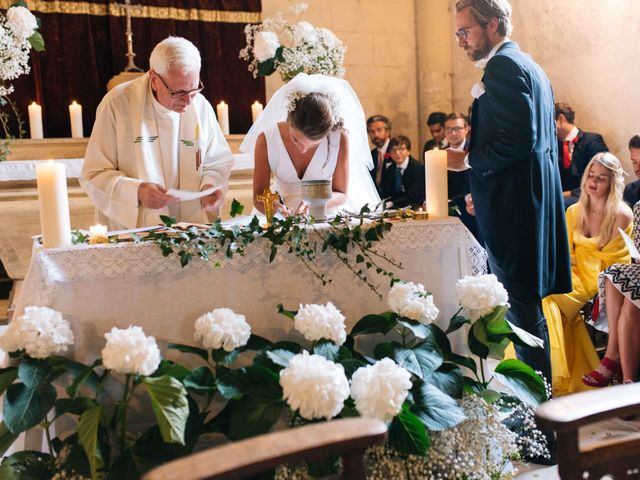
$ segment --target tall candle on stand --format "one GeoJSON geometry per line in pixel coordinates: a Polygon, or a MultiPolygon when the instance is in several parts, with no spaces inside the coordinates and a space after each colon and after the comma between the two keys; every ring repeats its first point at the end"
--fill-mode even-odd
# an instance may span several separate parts
{"type": "Polygon", "coordinates": [[[50,161],[36,165],[37,186],[40,206],[40,218],[43,244],[45,248],[71,246],[71,233],[70,218],[65,168],[63,164],[50,161]]]}
{"type": "Polygon", "coordinates": [[[260,102],[256,101],[251,105],[252,115],[252,121],[254,124],[262,112],[263,110],[263,106],[260,102]]]}
{"type": "Polygon", "coordinates": [[[229,114],[228,105],[222,100],[216,107],[217,112],[218,122],[224,135],[230,135],[229,124],[229,114]]]}
{"type": "Polygon", "coordinates": [[[82,110],[82,106],[73,101],[69,106],[70,119],[71,127],[71,138],[83,138],[83,131],[82,110]]]}
{"type": "Polygon", "coordinates": [[[42,107],[35,102],[28,106],[29,123],[30,129],[30,135],[31,139],[43,139],[42,107]]]}
{"type": "Polygon", "coordinates": [[[429,218],[444,218],[448,216],[448,199],[447,176],[447,152],[444,150],[430,150],[425,153],[425,176],[426,198],[426,207],[429,214],[429,218]]]}

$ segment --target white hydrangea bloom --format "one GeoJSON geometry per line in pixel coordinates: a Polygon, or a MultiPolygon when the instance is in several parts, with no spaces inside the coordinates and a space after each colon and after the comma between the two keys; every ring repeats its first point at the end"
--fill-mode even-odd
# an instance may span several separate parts
{"type": "Polygon", "coordinates": [[[159,350],[154,337],[145,335],[141,327],[137,326],[131,326],[125,329],[112,328],[110,333],[105,333],[106,344],[101,353],[104,367],[117,372],[125,374],[131,374],[150,375],[158,368],[161,359],[159,350]]]}
{"type": "Polygon", "coordinates": [[[280,47],[280,43],[276,33],[268,31],[260,31],[255,34],[254,43],[254,53],[255,57],[259,62],[263,62],[274,57],[278,48],[280,47]]]}
{"type": "Polygon", "coordinates": [[[44,358],[67,351],[68,345],[72,345],[75,340],[68,321],[63,318],[61,313],[46,307],[29,306],[25,308],[24,314],[10,323],[5,333],[0,339],[0,348],[7,352],[12,352],[24,349],[28,355],[34,358],[44,358]]]}
{"type": "Polygon", "coordinates": [[[233,310],[226,308],[218,308],[199,317],[195,323],[195,330],[194,339],[201,342],[207,348],[218,349],[222,348],[228,352],[247,344],[251,334],[251,329],[249,325],[246,321],[244,315],[236,314],[233,310]]]}
{"type": "Polygon", "coordinates": [[[394,312],[400,315],[417,321],[424,324],[430,324],[437,318],[439,311],[433,302],[433,296],[427,292],[422,284],[415,284],[411,282],[402,283],[398,282],[393,286],[389,292],[387,302],[389,308],[394,312]]]}
{"type": "Polygon", "coordinates": [[[298,312],[294,317],[294,328],[301,333],[307,340],[314,341],[322,339],[327,339],[332,341],[338,345],[342,345],[346,339],[345,318],[339,310],[330,302],[325,305],[312,304],[304,305],[300,305],[298,312]]]}
{"type": "Polygon", "coordinates": [[[316,30],[314,26],[310,23],[305,21],[299,21],[295,26],[292,33],[293,37],[293,41],[294,45],[298,45],[304,43],[311,44],[317,40],[316,30]]]}
{"type": "Polygon", "coordinates": [[[355,402],[356,408],[361,416],[378,419],[388,423],[399,413],[412,385],[410,380],[411,374],[405,369],[401,367],[389,358],[384,358],[375,364],[357,369],[352,377],[351,390],[351,396],[355,402]]]}
{"type": "Polygon", "coordinates": [[[455,288],[456,293],[459,303],[467,312],[470,320],[474,321],[481,317],[490,313],[498,306],[504,305],[508,305],[508,296],[507,292],[494,274],[486,274],[478,276],[466,276],[457,282],[455,288]]]}
{"type": "Polygon", "coordinates": [[[298,410],[302,417],[308,420],[324,418],[328,420],[339,414],[350,392],[348,379],[345,374],[343,366],[332,362],[317,354],[310,355],[306,350],[291,359],[287,367],[280,372],[280,384],[283,389],[283,396],[292,410],[298,410]]]}
{"type": "Polygon", "coordinates": [[[15,6],[8,9],[6,13],[7,24],[14,34],[21,39],[26,39],[32,36],[37,27],[37,21],[35,16],[26,8],[22,6],[15,6]]]}
{"type": "Polygon", "coordinates": [[[335,48],[341,45],[340,41],[337,37],[332,31],[325,28],[317,28],[316,32],[318,36],[329,49],[335,48]]]}

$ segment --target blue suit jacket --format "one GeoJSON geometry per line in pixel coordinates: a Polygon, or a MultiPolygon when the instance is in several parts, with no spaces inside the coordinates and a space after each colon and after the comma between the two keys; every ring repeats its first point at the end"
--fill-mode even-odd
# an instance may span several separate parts
{"type": "Polygon", "coordinates": [[[471,138],[469,160],[471,168],[470,183],[479,228],[487,247],[500,267],[506,272],[505,287],[510,292],[516,289],[533,300],[555,293],[571,292],[571,276],[570,259],[561,187],[557,165],[557,146],[553,94],[550,82],[541,68],[512,41],[502,46],[486,66],[484,75],[485,93],[473,102],[471,138]]]}

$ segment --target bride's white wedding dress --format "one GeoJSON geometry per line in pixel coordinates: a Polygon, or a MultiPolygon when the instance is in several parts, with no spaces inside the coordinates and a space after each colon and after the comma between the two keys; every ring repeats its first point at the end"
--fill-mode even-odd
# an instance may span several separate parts
{"type": "Polygon", "coordinates": [[[357,212],[366,204],[372,208],[381,201],[369,172],[373,166],[368,141],[364,112],[357,96],[347,81],[319,74],[309,75],[300,73],[292,80],[276,91],[260,116],[249,131],[240,147],[241,152],[254,155],[256,140],[261,133],[266,133],[269,162],[272,173],[275,178],[275,187],[283,198],[287,206],[295,209],[299,204],[301,180],[310,180],[331,179],[336,165],[340,136],[340,132],[332,132],[319,146],[302,179],[298,177],[284,145],[277,124],[287,120],[289,97],[294,92],[310,93],[317,92],[334,96],[338,104],[336,116],[342,118],[344,129],[347,133],[349,141],[349,177],[346,202],[336,210],[344,209],[357,212]]]}
{"type": "MultiPolygon", "coordinates": [[[[287,151],[279,128],[277,124],[265,131],[268,160],[271,171],[275,179],[272,190],[278,192],[286,206],[295,210],[301,202],[301,182],[307,180],[331,180],[336,167],[340,143],[341,132],[330,132],[328,136],[324,138],[318,146],[305,171],[302,178],[299,177],[287,151]]],[[[326,210],[329,215],[336,214],[337,208],[326,210]]]]}

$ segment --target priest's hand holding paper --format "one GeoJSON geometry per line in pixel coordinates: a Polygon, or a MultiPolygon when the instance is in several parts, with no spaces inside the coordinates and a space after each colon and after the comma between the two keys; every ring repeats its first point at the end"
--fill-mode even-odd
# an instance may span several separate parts
{"type": "Polygon", "coordinates": [[[168,205],[178,202],[179,199],[168,194],[165,188],[158,184],[146,182],[142,182],[138,189],[138,199],[141,205],[150,209],[158,209],[166,207],[168,205]]]}
{"type": "Polygon", "coordinates": [[[447,149],[447,166],[448,170],[456,171],[460,171],[467,170],[469,167],[465,161],[467,155],[467,151],[460,151],[451,149],[447,149]]]}
{"type": "MultiPolygon", "coordinates": [[[[218,209],[222,203],[224,197],[224,193],[222,189],[218,189],[209,195],[205,196],[201,198],[201,205],[204,211],[214,211],[218,209]]],[[[209,184],[201,186],[201,192],[214,187],[209,184]]]]}

